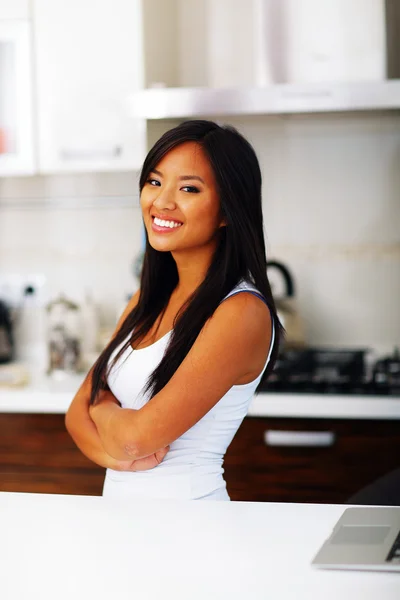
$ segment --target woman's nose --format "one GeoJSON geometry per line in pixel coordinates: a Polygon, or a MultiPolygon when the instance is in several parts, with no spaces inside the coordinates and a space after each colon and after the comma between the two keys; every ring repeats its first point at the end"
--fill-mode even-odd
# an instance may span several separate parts
{"type": "Polygon", "coordinates": [[[167,209],[171,210],[175,208],[175,201],[172,192],[168,190],[164,189],[157,195],[158,196],[154,199],[153,204],[158,210],[167,209]]]}

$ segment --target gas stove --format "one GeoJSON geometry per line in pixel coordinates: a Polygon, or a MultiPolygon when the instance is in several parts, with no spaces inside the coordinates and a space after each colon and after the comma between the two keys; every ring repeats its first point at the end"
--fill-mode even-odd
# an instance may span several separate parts
{"type": "Polygon", "coordinates": [[[285,349],[280,352],[273,371],[267,381],[262,380],[259,385],[257,391],[266,393],[270,392],[319,394],[368,395],[400,396],[400,357],[397,347],[392,355],[384,356],[371,361],[370,357],[371,349],[363,349],[307,347],[299,349],[285,349]]]}

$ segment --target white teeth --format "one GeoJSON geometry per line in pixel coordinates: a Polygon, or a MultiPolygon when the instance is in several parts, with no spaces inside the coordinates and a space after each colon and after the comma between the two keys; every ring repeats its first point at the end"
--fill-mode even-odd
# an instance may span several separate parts
{"type": "Polygon", "coordinates": [[[154,219],[154,223],[159,226],[163,227],[176,228],[181,226],[181,223],[179,223],[172,221],[162,220],[156,217],[154,219]]]}

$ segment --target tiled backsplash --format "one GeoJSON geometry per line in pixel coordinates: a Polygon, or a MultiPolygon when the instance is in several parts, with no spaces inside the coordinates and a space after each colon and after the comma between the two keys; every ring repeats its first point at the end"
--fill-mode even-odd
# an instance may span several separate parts
{"type": "Polygon", "coordinates": [[[46,294],[49,299],[61,292],[76,300],[81,300],[86,290],[90,291],[99,304],[105,324],[113,324],[125,297],[137,287],[137,281],[132,272],[133,260],[141,245],[142,225],[138,199],[137,173],[78,175],[8,179],[0,182],[0,271],[8,273],[43,273],[47,279],[46,294]]]}
{"type": "MultiPolygon", "coordinates": [[[[346,115],[323,115],[265,118],[251,117],[231,120],[253,143],[262,165],[264,190],[264,215],[269,258],[283,261],[293,272],[298,294],[298,306],[306,321],[309,343],[355,346],[400,344],[400,116],[394,113],[346,115]]],[[[92,290],[101,305],[104,319],[111,323],[124,295],[135,288],[137,283],[132,273],[132,262],[142,244],[142,227],[137,195],[137,174],[130,173],[3,179],[0,183],[0,268],[2,272],[45,273],[50,295],[62,290],[72,296],[81,297],[85,288],[92,290]]],[[[271,276],[276,292],[280,290],[279,281],[271,276]]],[[[163,127],[157,123],[157,136],[163,127]]]]}

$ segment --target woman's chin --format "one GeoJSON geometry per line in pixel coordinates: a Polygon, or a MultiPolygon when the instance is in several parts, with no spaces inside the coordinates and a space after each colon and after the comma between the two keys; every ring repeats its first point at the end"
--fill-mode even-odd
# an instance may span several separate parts
{"type": "Polygon", "coordinates": [[[152,248],[157,251],[162,252],[169,252],[173,250],[174,249],[172,244],[167,243],[164,241],[162,241],[149,237],[149,243],[152,248]]]}

